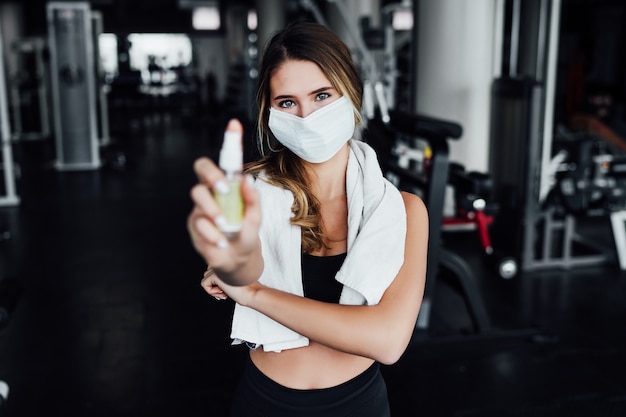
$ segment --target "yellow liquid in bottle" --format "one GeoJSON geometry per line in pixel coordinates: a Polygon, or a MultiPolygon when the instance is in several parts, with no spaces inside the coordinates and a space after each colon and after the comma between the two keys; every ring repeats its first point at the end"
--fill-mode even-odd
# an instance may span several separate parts
{"type": "Polygon", "coordinates": [[[226,181],[230,190],[225,194],[215,193],[215,198],[226,220],[227,224],[222,227],[222,232],[227,233],[235,233],[240,230],[243,217],[244,207],[243,200],[241,194],[241,184],[240,179],[231,179],[226,181]]]}

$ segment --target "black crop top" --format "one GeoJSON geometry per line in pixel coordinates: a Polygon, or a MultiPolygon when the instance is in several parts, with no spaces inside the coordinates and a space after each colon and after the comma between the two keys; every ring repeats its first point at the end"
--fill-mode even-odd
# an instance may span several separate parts
{"type": "Polygon", "coordinates": [[[342,265],[347,254],[343,254],[328,256],[315,256],[307,254],[302,254],[302,278],[303,282],[304,296],[308,298],[320,301],[332,303],[338,303],[339,301],[343,285],[335,280],[335,275],[342,265]]]}

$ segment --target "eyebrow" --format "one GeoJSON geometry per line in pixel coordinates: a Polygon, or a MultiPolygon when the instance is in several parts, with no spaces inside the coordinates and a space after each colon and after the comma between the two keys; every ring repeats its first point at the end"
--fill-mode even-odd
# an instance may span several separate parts
{"type": "MultiPolygon", "coordinates": [[[[334,87],[330,86],[325,86],[327,87],[322,87],[311,92],[307,95],[312,95],[319,94],[319,93],[334,89],[334,87]]],[[[276,100],[289,99],[293,97],[292,95],[281,95],[274,97],[273,101],[274,100],[276,100]]]]}

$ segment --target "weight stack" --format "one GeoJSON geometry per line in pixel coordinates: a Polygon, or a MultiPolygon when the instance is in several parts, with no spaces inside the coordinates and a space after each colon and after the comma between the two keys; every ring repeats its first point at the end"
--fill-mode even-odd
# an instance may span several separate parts
{"type": "Polygon", "coordinates": [[[52,2],[47,4],[47,13],[54,128],[56,152],[56,165],[58,170],[75,170],[94,169],[100,166],[99,146],[97,134],[97,114],[96,87],[91,15],[89,3],[77,2],[52,2]]]}
{"type": "Polygon", "coordinates": [[[534,227],[534,215],[537,209],[540,183],[541,149],[541,132],[542,118],[541,114],[543,87],[535,80],[528,77],[508,77],[494,80],[492,92],[489,169],[493,184],[493,197],[497,201],[499,208],[490,229],[494,250],[502,255],[515,257],[522,266],[524,259],[531,254],[525,253],[525,227],[534,227]]]}

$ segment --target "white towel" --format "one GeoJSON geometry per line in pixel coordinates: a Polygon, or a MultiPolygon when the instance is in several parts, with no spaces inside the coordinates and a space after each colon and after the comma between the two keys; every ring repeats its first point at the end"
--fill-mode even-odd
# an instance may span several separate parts
{"type": "MultiPolygon", "coordinates": [[[[406,228],[406,214],[402,198],[397,188],[383,177],[374,150],[367,144],[354,139],[349,141],[351,149],[347,169],[346,189],[348,202],[348,232],[347,255],[335,278],[344,285],[339,303],[353,305],[376,305],[385,291],[394,279],[403,263],[406,228]]],[[[256,187],[260,195],[262,211],[262,219],[259,231],[265,267],[259,282],[266,286],[303,296],[301,267],[301,228],[290,224],[293,197],[291,192],[271,185],[264,181],[256,180],[256,187]]],[[[307,346],[309,342],[307,338],[254,310],[237,304],[234,312],[231,334],[234,344],[245,341],[257,345],[262,345],[265,351],[276,351],[307,346]]]]}

